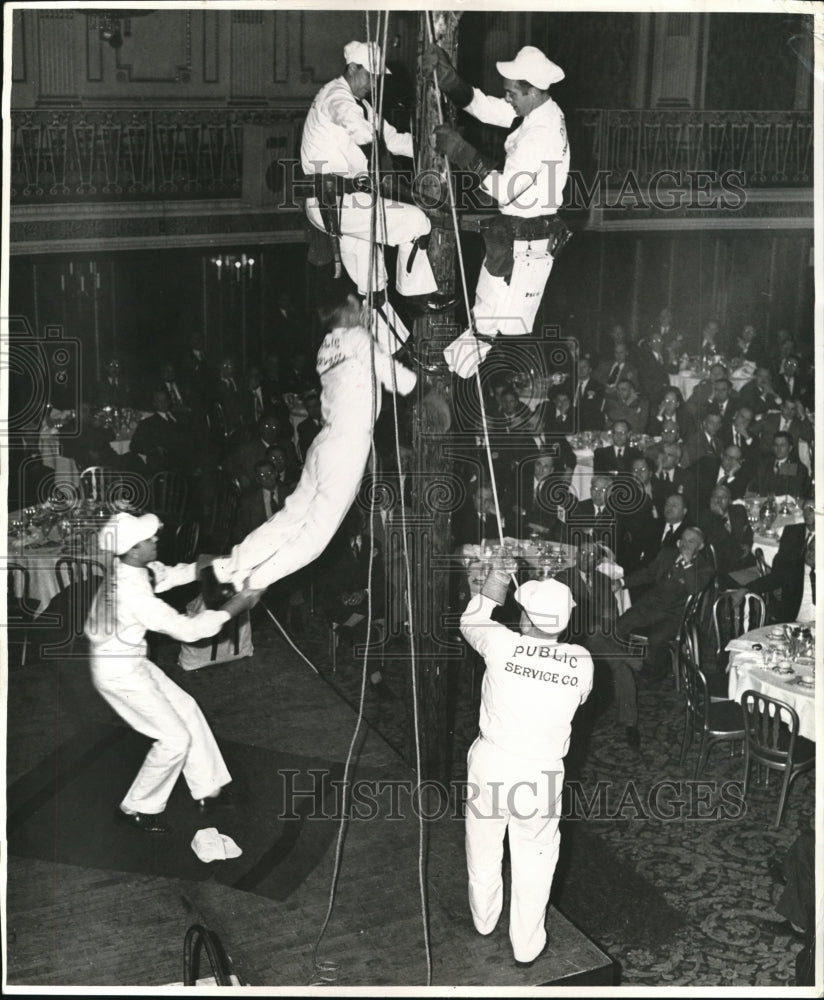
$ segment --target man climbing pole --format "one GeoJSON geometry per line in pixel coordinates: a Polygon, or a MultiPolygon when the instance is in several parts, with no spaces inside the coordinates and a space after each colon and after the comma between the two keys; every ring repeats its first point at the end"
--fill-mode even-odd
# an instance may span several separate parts
{"type": "Polygon", "coordinates": [[[484,229],[486,255],[477,284],[473,312],[474,324],[443,351],[449,369],[464,378],[472,377],[498,334],[514,336],[530,334],[553,263],[569,238],[570,232],[558,215],[569,168],[570,154],[563,113],[548,92],[550,87],[564,78],[564,71],[533,46],[522,47],[513,61],[495,63],[504,83],[504,98],[490,97],[462,80],[441,48],[431,44],[422,61],[424,72],[436,75],[440,89],[458,106],[480,121],[510,129],[505,144],[506,159],[502,170],[497,170],[455,130],[443,124],[435,127],[435,145],[457,168],[474,172],[482,189],[497,202],[500,211],[484,229]]]}
{"type": "Polygon", "coordinates": [[[389,154],[413,158],[412,135],[399,132],[385,120],[376,121],[376,113],[369,100],[385,68],[378,43],[353,41],[344,46],[345,72],[321,88],[309,110],[302,133],[301,162],[303,171],[314,183],[314,197],[307,198],[306,213],[311,224],[331,237],[336,264],[341,264],[363,297],[372,291],[375,310],[374,333],[384,348],[394,354],[408,338],[410,333],[385,296],[386,278],[382,249],[373,255],[373,239],[380,244],[398,247],[395,288],[413,311],[441,312],[454,305],[456,300],[437,295],[437,287],[426,251],[431,225],[421,208],[387,197],[375,197],[388,187],[369,173],[373,142],[377,135],[379,167],[388,183],[392,167],[389,154]]]}

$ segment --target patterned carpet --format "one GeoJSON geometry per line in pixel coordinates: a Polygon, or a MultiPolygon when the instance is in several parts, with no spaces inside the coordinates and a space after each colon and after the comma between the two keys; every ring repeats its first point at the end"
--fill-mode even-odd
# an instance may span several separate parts
{"type": "MultiPolygon", "coordinates": [[[[622,985],[667,986],[794,986],[795,958],[802,944],[767,927],[763,921],[780,919],[772,908],[780,890],[767,872],[770,859],[782,859],[800,831],[810,827],[814,813],[814,772],[796,779],[781,828],[773,830],[778,785],[753,785],[744,805],[741,799],[742,758],[723,745],[714,749],[700,782],[694,782],[695,748],[679,763],[683,725],[683,701],[670,682],[639,693],[641,750],[630,751],[616,722],[607,679],[599,674],[591,701],[578,714],[566,772],[575,794],[568,799],[561,860],[553,889],[553,902],[620,964],[622,985]]],[[[331,669],[328,629],[320,614],[310,617],[296,642],[338,692],[357,710],[362,668],[346,644],[341,642],[334,674],[331,669]]],[[[408,682],[404,662],[389,659],[382,668],[388,692],[381,697],[367,689],[363,718],[401,754],[407,744],[407,714],[403,699],[408,682]]],[[[453,781],[464,778],[466,752],[477,732],[479,679],[473,686],[468,668],[458,672],[453,739],[453,781]]],[[[256,628],[256,644],[284,641],[261,623],[256,628]]]]}

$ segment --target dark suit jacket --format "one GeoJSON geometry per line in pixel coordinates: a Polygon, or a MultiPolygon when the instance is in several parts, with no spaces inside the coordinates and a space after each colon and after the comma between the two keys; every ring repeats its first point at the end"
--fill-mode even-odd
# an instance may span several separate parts
{"type": "Polygon", "coordinates": [[[791,389],[784,376],[779,374],[774,379],[774,383],[777,394],[783,399],[790,397],[798,398],[809,409],[813,409],[815,401],[815,389],[814,378],[804,378],[800,375],[796,375],[791,389]]]}
{"type": "MultiPolygon", "coordinates": [[[[781,423],[781,413],[769,413],[764,415],[758,425],[759,431],[759,443],[761,451],[766,454],[771,454],[774,435],[779,431],[781,423]]],[[[791,421],[787,432],[792,436],[794,445],[797,449],[799,440],[811,441],[814,433],[811,424],[807,421],[794,417],[791,421]]]]}
{"type": "Polygon", "coordinates": [[[597,378],[605,387],[605,389],[613,388],[619,380],[630,380],[638,389],[638,370],[635,365],[630,362],[625,362],[621,368],[619,373],[615,373],[616,363],[613,359],[606,359],[599,364],[595,373],[597,378]]]}
{"type": "Polygon", "coordinates": [[[668,497],[675,494],[683,494],[688,493],[688,476],[685,469],[676,467],[673,471],[673,477],[671,481],[659,477],[657,473],[653,474],[652,482],[653,494],[653,501],[660,517],[662,517],[665,503],[668,497]]]}
{"type": "MultiPolygon", "coordinates": [[[[719,457],[711,455],[706,455],[693,464],[688,471],[688,483],[686,490],[691,509],[695,511],[703,510],[708,507],[710,496],[718,482],[718,476],[721,465],[721,461],[719,457]]],[[[751,481],[750,471],[746,465],[742,465],[731,481],[728,478],[726,483],[731,493],[731,500],[741,499],[745,494],[751,481]]]]}
{"type": "MultiPolygon", "coordinates": [[[[494,514],[479,515],[469,497],[454,513],[452,517],[452,529],[453,543],[455,547],[467,544],[481,544],[484,540],[499,541],[499,528],[497,519],[494,514]]],[[[509,535],[509,525],[507,515],[502,505],[503,531],[504,536],[509,535]]]]}
{"type": "Polygon", "coordinates": [[[123,376],[118,376],[117,385],[112,384],[108,377],[104,375],[96,387],[95,397],[97,407],[111,406],[119,409],[134,406],[134,399],[132,389],[123,376]]]}
{"type": "Polygon", "coordinates": [[[373,617],[383,615],[386,603],[386,582],[382,547],[378,541],[367,534],[362,534],[360,554],[355,557],[349,538],[339,532],[322,558],[319,588],[321,601],[327,614],[333,622],[344,622],[353,612],[367,616],[367,601],[357,606],[346,606],[341,599],[343,594],[366,589],[369,582],[370,548],[373,552],[371,583],[372,609],[373,617]]]}
{"type": "Polygon", "coordinates": [[[191,350],[183,359],[180,366],[180,380],[179,387],[190,405],[197,405],[203,410],[214,396],[216,374],[212,366],[205,356],[198,358],[191,350]]]}
{"type": "Polygon", "coordinates": [[[597,637],[603,633],[605,620],[613,623],[617,617],[617,609],[615,597],[612,591],[612,580],[596,569],[587,583],[577,566],[562,570],[556,577],[557,580],[569,587],[575,604],[568,627],[559,637],[559,641],[579,644],[588,649],[592,646],[598,646],[597,637]]]}
{"type": "MultiPolygon", "coordinates": [[[[676,411],[675,420],[679,433],[679,438],[683,441],[688,439],[695,431],[695,423],[691,415],[687,409],[682,406],[676,411]]],[[[654,437],[661,437],[664,428],[669,422],[660,418],[656,410],[650,417],[647,427],[647,433],[654,437]]]]}
{"type": "Polygon", "coordinates": [[[639,450],[631,446],[625,446],[620,460],[616,454],[612,445],[594,449],[593,469],[595,473],[610,472],[630,472],[633,461],[644,456],[639,450]]]}
{"type": "Polygon", "coordinates": [[[669,386],[669,374],[667,369],[665,352],[661,353],[661,361],[657,360],[651,350],[645,349],[638,352],[635,357],[638,373],[639,382],[638,386],[640,393],[648,397],[653,404],[658,403],[669,386]]]}
{"type": "Polygon", "coordinates": [[[130,453],[146,455],[147,470],[151,473],[164,470],[187,470],[190,466],[191,452],[187,438],[179,421],[166,420],[156,412],[139,422],[130,443],[130,453]]]}
{"type": "Polygon", "coordinates": [[[229,432],[232,433],[241,428],[243,421],[243,406],[236,378],[234,390],[225,380],[219,379],[216,385],[215,396],[216,400],[222,407],[229,432]]]}
{"type": "Polygon", "coordinates": [[[561,416],[556,412],[556,408],[550,401],[547,405],[544,422],[544,430],[546,434],[553,435],[569,435],[575,433],[576,429],[575,413],[571,405],[566,414],[561,416]]]}
{"type": "Polygon", "coordinates": [[[739,395],[739,406],[746,406],[751,409],[756,417],[771,410],[778,410],[780,406],[776,393],[768,391],[762,395],[759,390],[756,380],[754,379],[742,386],[739,395]]]}
{"type": "Polygon", "coordinates": [[[687,516],[674,532],[670,532],[665,542],[663,538],[667,523],[664,519],[647,520],[641,539],[643,548],[642,549],[641,566],[648,566],[656,559],[661,551],[665,549],[676,549],[677,543],[683,532],[691,522],[687,516]]]}
{"type": "Polygon", "coordinates": [[[645,584],[648,588],[633,604],[633,608],[619,619],[619,629],[631,615],[632,627],[640,627],[646,624],[669,627],[674,639],[681,622],[687,597],[699,592],[709,583],[713,573],[711,565],[705,556],[699,553],[689,567],[675,567],[680,552],[674,547],[663,547],[649,565],[625,578],[627,586],[634,589],[645,584]]]}
{"type": "Polygon", "coordinates": [[[515,509],[516,517],[514,525],[515,535],[520,538],[527,538],[534,525],[545,530],[553,540],[560,540],[565,537],[567,521],[573,516],[577,501],[567,484],[562,473],[552,473],[538,484],[537,491],[534,487],[533,463],[529,462],[522,470],[518,478],[518,487],[515,499],[515,509]],[[559,517],[559,508],[563,516],[559,517]]]}
{"type": "MultiPolygon", "coordinates": [[[[759,438],[757,425],[751,425],[749,444],[739,436],[737,446],[741,449],[743,461],[748,467],[748,471],[750,475],[754,474],[754,467],[760,457],[759,446],[759,438]]],[[[736,443],[734,439],[734,429],[729,425],[722,425],[719,437],[724,448],[736,443]]]]}
{"type": "Polygon", "coordinates": [[[753,565],[755,561],[751,551],[753,540],[753,533],[745,509],[740,506],[732,505],[728,508],[730,523],[730,531],[726,528],[724,520],[719,514],[708,511],[699,516],[698,523],[705,536],[705,541],[712,544],[716,554],[717,570],[721,573],[728,573],[746,566],[753,565]]]}
{"type": "Polygon", "coordinates": [[[579,396],[577,390],[577,384],[573,390],[573,406],[576,412],[578,427],[582,431],[603,429],[605,422],[603,411],[605,388],[602,382],[591,376],[579,396]]]}
{"type": "Polygon", "coordinates": [[[809,474],[805,466],[800,462],[787,460],[782,466],[779,472],[775,472],[775,460],[771,458],[762,460],[759,468],[757,478],[758,493],[762,496],[771,494],[780,495],[787,494],[804,499],[810,494],[810,481],[809,474]]]}
{"type": "Polygon", "coordinates": [[[311,444],[320,432],[321,428],[311,417],[307,417],[297,425],[297,432],[301,458],[305,461],[307,452],[311,444]]]}
{"type": "MultiPolygon", "coordinates": [[[[779,622],[793,622],[798,614],[803,596],[804,582],[804,574],[809,571],[804,558],[805,554],[806,526],[803,524],[787,525],[783,530],[779,543],[779,548],[768,574],[749,583],[747,589],[752,592],[760,594],[779,592],[774,596],[770,612],[772,620],[779,622]]],[[[815,596],[815,570],[810,573],[815,596]]]]}

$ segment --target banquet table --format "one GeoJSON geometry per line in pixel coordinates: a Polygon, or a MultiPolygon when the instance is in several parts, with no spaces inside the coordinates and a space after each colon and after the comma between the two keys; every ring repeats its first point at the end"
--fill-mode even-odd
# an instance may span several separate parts
{"type": "Polygon", "coordinates": [[[795,710],[799,718],[799,734],[810,740],[815,740],[815,661],[813,657],[800,657],[791,663],[786,648],[782,626],[770,625],[749,632],[729,642],[725,648],[730,654],[728,671],[729,697],[740,703],[745,690],[753,690],[784,702],[795,710]],[[776,650],[777,668],[769,664],[771,644],[776,650]],[[758,644],[762,649],[753,649],[758,644]]]}
{"type": "MultiPolygon", "coordinates": [[[[17,572],[12,576],[15,595],[19,600],[26,596],[28,606],[36,618],[44,612],[59,593],[69,585],[68,577],[63,573],[58,581],[56,569],[57,562],[62,556],[75,556],[59,544],[20,547],[17,543],[10,540],[6,565],[20,565],[27,571],[28,581],[28,593],[24,596],[24,581],[17,572]]],[[[102,577],[103,565],[94,554],[78,554],[77,558],[85,579],[88,573],[102,577]]]]}
{"type": "MultiPolygon", "coordinates": [[[[803,515],[800,506],[793,500],[788,503],[789,508],[786,513],[779,513],[768,532],[764,533],[756,530],[754,534],[753,549],[761,547],[766,565],[771,566],[779,547],[780,537],[784,527],[791,524],[803,523],[803,515]]],[[[735,501],[733,503],[747,508],[750,504],[754,507],[760,509],[761,505],[766,501],[767,497],[754,497],[735,501]]],[[[782,507],[781,498],[777,498],[779,509],[782,507]]]]}
{"type": "MultiPolygon", "coordinates": [[[[702,380],[704,376],[693,371],[688,370],[675,373],[669,375],[670,386],[679,389],[684,400],[688,399],[696,387],[702,380]]],[[[752,376],[733,373],[730,376],[730,381],[734,390],[737,392],[750,380],[752,376]]]]}

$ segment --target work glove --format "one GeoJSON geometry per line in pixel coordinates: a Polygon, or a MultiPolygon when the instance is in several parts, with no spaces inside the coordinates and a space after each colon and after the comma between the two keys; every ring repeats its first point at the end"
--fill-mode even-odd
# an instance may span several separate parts
{"type": "Polygon", "coordinates": [[[487,576],[481,590],[482,595],[489,598],[499,605],[503,605],[509,588],[510,580],[510,576],[505,570],[498,568],[492,568],[487,576]]]}
{"type": "Polygon", "coordinates": [[[483,158],[479,152],[454,129],[445,125],[437,125],[434,130],[436,150],[449,158],[452,164],[457,168],[471,171],[479,176],[481,182],[492,170],[491,164],[483,158]]]}
{"type": "Polygon", "coordinates": [[[437,73],[438,85],[442,93],[446,94],[458,108],[464,108],[473,100],[473,88],[458,75],[442,48],[435,44],[431,44],[422,57],[421,66],[424,73],[430,76],[437,73]]]}

